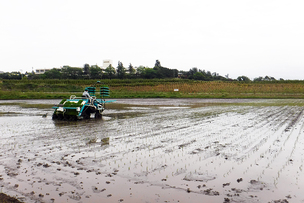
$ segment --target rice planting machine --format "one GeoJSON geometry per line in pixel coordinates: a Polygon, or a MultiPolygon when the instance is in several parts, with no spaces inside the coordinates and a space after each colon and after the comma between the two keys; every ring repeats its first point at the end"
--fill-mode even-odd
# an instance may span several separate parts
{"type": "MultiPolygon", "coordinates": [[[[96,119],[102,118],[102,112],[104,111],[106,103],[114,102],[116,100],[110,100],[106,101],[104,97],[109,97],[110,91],[108,86],[103,85],[99,87],[100,99],[97,99],[95,95],[96,89],[95,85],[90,87],[86,87],[85,89],[88,93],[86,98],[85,96],[79,97],[74,96],[76,95],[71,95],[69,99],[63,99],[59,104],[52,107],[54,110],[52,117],[53,120],[74,120],[89,119],[93,113],[96,119]]],[[[96,84],[100,83],[98,80],[96,84]]]]}

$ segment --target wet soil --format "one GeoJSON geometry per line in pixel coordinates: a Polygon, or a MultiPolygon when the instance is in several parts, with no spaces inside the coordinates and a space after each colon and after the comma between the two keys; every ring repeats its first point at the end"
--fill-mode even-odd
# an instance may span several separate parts
{"type": "Polygon", "coordinates": [[[0,194],[0,203],[23,203],[21,202],[17,199],[13,197],[11,197],[5,194],[1,193],[0,194]]]}
{"type": "Polygon", "coordinates": [[[48,104],[56,104],[60,100],[0,101],[0,180],[1,192],[25,202],[196,202],[304,202],[303,192],[304,187],[303,158],[304,149],[303,100],[255,100],[157,99],[119,99],[113,104],[109,104],[100,120],[91,119],[73,122],[51,120],[52,109],[44,107],[48,104]],[[18,103],[28,103],[27,107],[18,103]],[[39,108],[31,108],[38,104],[39,108]]]}

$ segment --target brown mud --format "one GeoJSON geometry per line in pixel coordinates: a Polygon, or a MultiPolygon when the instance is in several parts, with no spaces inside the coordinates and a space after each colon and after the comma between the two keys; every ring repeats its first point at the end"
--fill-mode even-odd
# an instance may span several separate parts
{"type": "Polygon", "coordinates": [[[74,122],[51,120],[52,110],[47,108],[26,108],[17,102],[27,103],[31,107],[36,104],[54,104],[60,101],[53,100],[0,101],[0,180],[1,192],[25,202],[176,202],[304,202],[304,188],[303,157],[304,149],[303,100],[246,100],[194,99],[119,99],[113,104],[109,104],[101,120],[92,119],[74,122]],[[47,113],[47,117],[41,117],[47,113]]]}
{"type": "Polygon", "coordinates": [[[13,197],[11,197],[3,193],[0,193],[0,203],[23,203],[21,202],[17,199],[13,197]]]}

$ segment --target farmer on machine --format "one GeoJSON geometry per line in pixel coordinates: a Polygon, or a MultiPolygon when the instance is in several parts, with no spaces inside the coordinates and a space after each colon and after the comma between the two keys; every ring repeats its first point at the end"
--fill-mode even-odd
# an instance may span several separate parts
{"type": "Polygon", "coordinates": [[[82,97],[84,97],[90,99],[91,97],[89,93],[88,94],[88,89],[86,88],[82,95],[82,97]]]}
{"type": "Polygon", "coordinates": [[[87,88],[86,88],[82,95],[82,97],[84,97],[90,100],[89,101],[93,106],[94,101],[97,101],[91,97],[89,93],[87,88]]]}

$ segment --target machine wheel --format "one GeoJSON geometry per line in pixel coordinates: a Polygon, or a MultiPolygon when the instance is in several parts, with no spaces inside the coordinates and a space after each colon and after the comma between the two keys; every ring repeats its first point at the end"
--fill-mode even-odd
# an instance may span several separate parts
{"type": "Polygon", "coordinates": [[[90,114],[86,113],[84,113],[83,116],[84,119],[89,119],[90,118],[90,114]]]}
{"type": "Polygon", "coordinates": [[[59,120],[63,120],[64,118],[62,114],[57,114],[57,119],[59,120]]]}
{"type": "Polygon", "coordinates": [[[90,117],[90,113],[86,111],[84,111],[82,115],[84,119],[89,119],[90,117]]]}
{"type": "Polygon", "coordinates": [[[86,107],[83,111],[81,115],[82,115],[83,119],[89,119],[90,117],[90,111],[89,107],[86,107]]]}
{"type": "Polygon", "coordinates": [[[70,115],[69,117],[69,121],[76,121],[77,120],[77,116],[73,115],[70,115]]]}
{"type": "Polygon", "coordinates": [[[102,117],[102,115],[98,110],[95,114],[95,119],[101,119],[102,117]]]}
{"type": "Polygon", "coordinates": [[[57,120],[58,118],[58,116],[54,113],[52,116],[53,121],[54,120],[57,120]]]}

